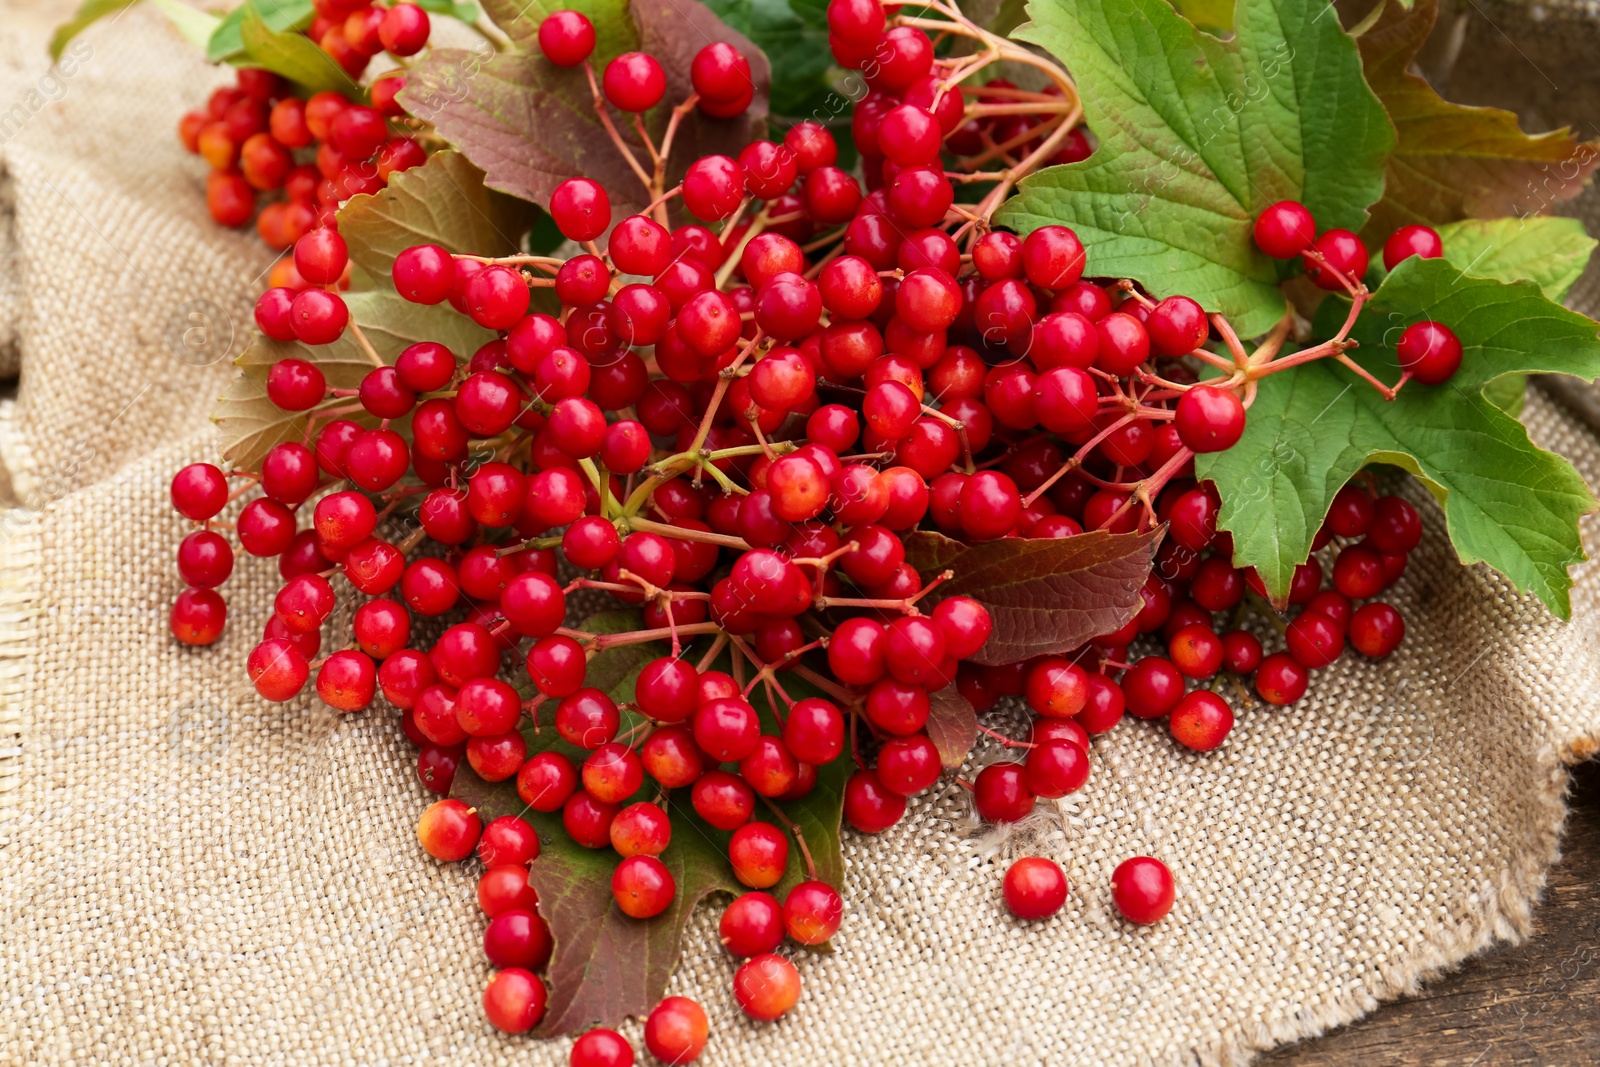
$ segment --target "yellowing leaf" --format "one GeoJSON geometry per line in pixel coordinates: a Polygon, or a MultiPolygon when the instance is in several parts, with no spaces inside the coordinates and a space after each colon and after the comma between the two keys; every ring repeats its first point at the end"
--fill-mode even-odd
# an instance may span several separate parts
{"type": "Polygon", "coordinates": [[[1399,139],[1388,164],[1384,197],[1374,208],[1366,233],[1371,242],[1380,242],[1398,226],[1411,223],[1445,223],[1468,217],[1528,216],[1542,214],[1579,194],[1600,161],[1600,148],[1594,143],[1579,143],[1568,128],[1532,136],[1522,133],[1515,114],[1495,108],[1469,107],[1444,101],[1424,80],[1409,69],[1437,17],[1437,0],[1417,0],[1409,12],[1396,0],[1391,0],[1380,22],[1358,40],[1369,84],[1387,109],[1399,139]]]}

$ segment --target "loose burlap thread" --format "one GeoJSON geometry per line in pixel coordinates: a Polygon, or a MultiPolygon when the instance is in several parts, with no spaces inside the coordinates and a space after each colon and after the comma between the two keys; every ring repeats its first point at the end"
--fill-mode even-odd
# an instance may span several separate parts
{"type": "MultiPolygon", "coordinates": [[[[187,650],[167,636],[166,611],[180,587],[171,556],[186,527],[167,505],[167,480],[179,464],[217,456],[206,414],[243,343],[266,258],[252,235],[221,233],[204,214],[202,166],[176,144],[175,120],[220,79],[152,12],[136,9],[88,33],[77,71],[14,132],[1,131],[0,349],[13,341],[23,378],[0,448],[16,497],[0,531],[0,1063],[565,1063],[569,1043],[502,1036],[484,1022],[478,999],[487,977],[471,865],[438,865],[418,849],[413,826],[428,800],[392,708],[342,716],[307,698],[280,707],[257,700],[244,678],[243,660],[267,619],[277,574],[271,564],[243,558],[225,588],[232,617],[218,646],[187,650]]],[[[699,998],[714,1020],[706,1064],[1227,1064],[1353,1018],[1497,940],[1522,937],[1559,842],[1567,764],[1590,754],[1600,729],[1600,574],[1580,566],[1571,624],[1561,624],[1487,568],[1459,566],[1426,494],[1415,494],[1429,531],[1394,593],[1411,636],[1382,664],[1351,657],[1317,677],[1305,701],[1276,710],[1237,693],[1238,727],[1218,753],[1183,753],[1159,724],[1129,721],[1095,742],[1093,778],[1031,842],[1065,865],[1073,890],[1063,914],[1044,923],[1015,923],[999,904],[1002,847],[972,836],[969,804],[947,778],[887,834],[845,838],[847,916],[832,955],[794,953],[806,989],[798,1009],[774,1026],[746,1022],[731,1004],[733,961],[717,947],[713,909],[698,912],[670,990],[699,998]],[[1139,929],[1117,919],[1107,896],[1113,866],[1139,852],[1162,856],[1177,877],[1178,903],[1164,923],[1139,929]]],[[[47,16],[7,16],[0,32],[0,109],[38,88],[47,16]]],[[[1600,480],[1600,444],[1537,390],[1526,412],[1534,436],[1600,480]]]]}

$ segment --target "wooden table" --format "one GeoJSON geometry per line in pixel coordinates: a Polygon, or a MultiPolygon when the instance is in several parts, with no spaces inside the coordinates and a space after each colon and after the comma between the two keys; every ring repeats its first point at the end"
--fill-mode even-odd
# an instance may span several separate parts
{"type": "Polygon", "coordinates": [[[1403,1065],[1409,1067],[1532,1065],[1559,1067],[1600,1064],[1600,763],[1590,762],[1575,769],[1571,815],[1562,841],[1563,860],[1552,870],[1544,899],[1535,912],[1535,932],[1524,944],[1494,949],[1465,963],[1458,971],[1429,983],[1422,993],[1382,1007],[1368,1017],[1323,1036],[1280,1049],[1257,1060],[1261,1067],[1347,1067],[1351,1065],[1403,1065]]]}

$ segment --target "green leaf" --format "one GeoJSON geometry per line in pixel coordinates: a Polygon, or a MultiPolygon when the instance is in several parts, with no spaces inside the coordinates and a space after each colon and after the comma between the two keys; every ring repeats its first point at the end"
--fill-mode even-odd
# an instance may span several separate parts
{"type": "Polygon", "coordinates": [[[1600,160],[1596,143],[1579,143],[1568,128],[1529,137],[1520,130],[1515,113],[1493,108],[1466,107],[1444,101],[1411,67],[1437,16],[1437,0],[1419,0],[1409,8],[1392,1],[1377,25],[1358,40],[1369,83],[1389,113],[1399,137],[1389,162],[1383,200],[1374,207],[1366,236],[1374,246],[1402,224],[1417,223],[1439,224],[1467,217],[1529,216],[1547,213],[1555,205],[1579,195],[1600,160]]]}
{"type": "Polygon", "coordinates": [[[490,0],[484,0],[485,13],[522,51],[531,55],[538,55],[537,36],[538,26],[549,15],[559,10],[574,10],[586,16],[596,28],[596,46],[590,61],[597,71],[618,54],[640,49],[639,34],[625,0],[490,0]]]}
{"type": "Polygon", "coordinates": [[[1393,132],[1376,98],[1364,83],[1356,47],[1322,5],[1293,0],[1239,0],[1236,35],[1225,42],[1200,32],[1163,0],[1056,0],[1029,4],[1032,23],[1015,34],[1057,55],[1078,80],[1087,122],[1101,144],[1087,161],[1047,169],[1021,182],[1021,192],[1003,207],[996,220],[1022,233],[1050,223],[1070,225],[1088,248],[1088,275],[1137,278],[1159,297],[1180,292],[1229,317],[1243,337],[1266,333],[1285,313],[1277,264],[1255,249],[1251,236],[1252,219],[1266,206],[1281,199],[1299,199],[1312,210],[1321,228],[1362,228],[1368,206],[1383,194],[1383,162],[1393,143],[1393,132]]]}
{"type": "Polygon", "coordinates": [[[904,536],[907,563],[929,578],[949,569],[954,575],[929,594],[933,602],[954,595],[969,595],[990,610],[995,630],[972,661],[983,664],[1008,664],[1039,655],[1064,653],[1078,648],[1093,637],[1115,631],[1137,612],[1159,538],[1159,533],[1119,534],[1096,531],[1061,539],[1010,538],[968,545],[932,531],[916,530],[904,536]]]}
{"type": "MultiPolygon", "coordinates": [[[[1417,475],[1442,502],[1449,534],[1463,563],[1487,562],[1564,618],[1570,613],[1568,567],[1584,558],[1576,518],[1597,506],[1589,488],[1566,460],[1532,446],[1524,427],[1485,398],[1485,386],[1508,374],[1564,373],[1592,379],[1600,374],[1598,324],[1548,300],[1532,282],[1510,284],[1464,275],[1448,261],[1412,259],[1403,262],[1382,284],[1354,330],[1361,365],[1384,381],[1397,381],[1400,372],[1391,345],[1405,326],[1425,318],[1447,323],[1464,344],[1463,366],[1451,381],[1437,388],[1410,382],[1392,403],[1331,359],[1310,363],[1263,380],[1241,441],[1226,452],[1197,457],[1197,477],[1216,481],[1223,503],[1218,526],[1233,533],[1236,565],[1256,567],[1270,594],[1286,596],[1294,566],[1305,560],[1333,496],[1358,469],[1371,461],[1397,464],[1417,475]]],[[[1332,299],[1319,311],[1317,336],[1331,336],[1345,310],[1332,299]]]]}
{"type": "Polygon", "coordinates": [[[388,185],[376,193],[353,196],[338,213],[339,231],[348,244],[352,262],[370,275],[376,285],[389,285],[394,257],[406,248],[423,243],[438,244],[452,252],[488,256],[507,256],[521,251],[523,238],[533,226],[539,213],[531,204],[485,188],[482,173],[456,151],[435,152],[424,164],[393,175],[388,185]]]}
{"type": "Polygon", "coordinates": [[[53,62],[59,60],[67,45],[86,28],[101,19],[120,12],[139,0],[83,0],[73,17],[56,28],[49,43],[49,54],[53,62]]]}
{"type": "MultiPolygon", "coordinates": [[[[634,685],[643,667],[653,660],[670,654],[670,647],[660,641],[612,647],[602,650],[589,661],[585,677],[585,685],[603,690],[618,704],[631,703],[634,698],[634,685]]],[[[625,608],[592,615],[579,624],[578,630],[595,634],[625,633],[641,629],[644,623],[639,609],[625,608]]],[[[642,723],[645,719],[627,711],[632,717],[624,726],[629,727],[642,723]]]]}
{"type": "Polygon", "coordinates": [[[246,14],[252,12],[257,13],[269,28],[283,32],[307,29],[315,18],[315,11],[312,0],[246,0],[225,15],[214,31],[207,45],[207,61],[214,63],[233,60],[242,55],[245,49],[241,28],[246,14]]]}
{"type": "Polygon", "coordinates": [[[233,60],[236,65],[266,69],[302,86],[311,91],[335,91],[352,98],[360,97],[361,91],[345,70],[315,43],[299,32],[273,30],[252,5],[246,10],[240,28],[244,49],[243,54],[233,60]]]}
{"type": "MultiPolygon", "coordinates": [[[[211,415],[223,435],[223,457],[237,469],[259,470],[260,461],[275,444],[303,437],[309,412],[283,412],[266,397],[265,383],[268,370],[282,358],[300,358],[314,363],[322,371],[330,388],[355,389],[373,366],[355,339],[353,330],[327,346],[307,346],[294,342],[279,342],[259,334],[235,363],[244,372],[232,381],[211,415]]],[[[479,327],[447,305],[432,306],[410,303],[391,290],[343,294],[351,317],[386,363],[392,363],[406,346],[423,340],[441,342],[464,359],[497,334],[479,327]]],[[[348,406],[349,398],[329,398],[322,407],[348,406]]]]}
{"type": "Polygon", "coordinates": [[[1464,273],[1509,283],[1522,280],[1533,281],[1552,301],[1563,301],[1586,267],[1597,242],[1588,236],[1580,219],[1533,216],[1529,218],[1468,219],[1438,227],[1444,250],[1444,257],[1464,273]]]}
{"type": "MultiPolygon", "coordinates": [[[[581,174],[599,181],[611,192],[614,217],[642,208],[649,200],[646,190],[623,159],[596,116],[589,84],[580,70],[556,68],[537,53],[492,55],[456,50],[434,50],[415,65],[399,98],[414,116],[433,123],[439,133],[485,173],[488,186],[543,206],[560,181],[581,174]]],[[[756,99],[743,116],[717,121],[695,111],[681,123],[674,142],[668,184],[675,182],[692,160],[711,152],[733,155],[764,130],[768,67],[753,44],[726,26],[696,0],[635,0],[630,10],[637,27],[637,47],[659,58],[667,74],[668,89],[662,103],[646,117],[646,124],[658,144],[672,106],[689,96],[688,72],[694,55],[708,42],[726,41],[748,56],[756,82],[756,99]]],[[[643,147],[629,124],[619,124],[622,137],[639,159],[648,159],[643,147]]],[[[615,42],[624,35],[614,8],[613,15],[596,26],[615,42]]],[[[528,28],[513,20],[512,27],[527,36],[528,28]]]]}
{"type": "Polygon", "coordinates": [[[469,25],[477,21],[482,13],[476,4],[459,2],[455,0],[412,0],[431,14],[442,14],[469,25]]]}
{"type": "Polygon", "coordinates": [[[1233,0],[1172,0],[1173,5],[1180,14],[1197,27],[1217,35],[1231,31],[1233,22],[1234,10],[1233,0]]]}
{"type": "Polygon", "coordinates": [[[731,27],[741,32],[764,51],[774,71],[769,103],[773,113],[796,118],[811,118],[831,91],[826,78],[834,64],[828,41],[825,0],[707,0],[707,7],[731,27]]]}
{"type": "Polygon", "coordinates": [[[1509,374],[1493,380],[1484,387],[1483,396],[1496,407],[1514,417],[1518,417],[1524,405],[1528,375],[1520,374],[1509,374]]]}
{"type": "Polygon", "coordinates": [[[200,48],[205,48],[221,21],[219,17],[189,6],[179,0],[151,0],[154,6],[162,12],[188,42],[200,48]]]}

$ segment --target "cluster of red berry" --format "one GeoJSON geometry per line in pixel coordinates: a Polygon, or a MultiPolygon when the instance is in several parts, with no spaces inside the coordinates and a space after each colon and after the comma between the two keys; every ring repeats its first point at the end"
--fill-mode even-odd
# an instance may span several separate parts
{"type": "MultiPolygon", "coordinates": [[[[1330,291],[1352,291],[1369,269],[1369,251],[1360,237],[1347,229],[1330,229],[1317,236],[1313,214],[1299,202],[1283,201],[1267,207],[1255,221],[1253,235],[1258,247],[1268,255],[1282,260],[1300,257],[1307,277],[1320,288],[1330,291]]],[[[1404,381],[1412,378],[1425,385],[1440,385],[1457,373],[1463,356],[1463,347],[1451,328],[1429,319],[1407,325],[1395,346],[1404,381]]],[[[1444,255],[1442,238],[1432,227],[1410,223],[1395,230],[1384,242],[1382,257],[1386,269],[1392,271],[1408,257],[1438,258],[1444,255]]]]}
{"type": "MultiPolygon", "coordinates": [[[[305,438],[273,446],[255,473],[186,466],[171,483],[175,508],[203,526],[181,544],[172,631],[190,645],[216,641],[227,615],[217,588],[234,565],[223,507],[259,488],[231,526],[246,553],[277,558],[284,583],[247,671],[262,697],[288,701],[311,679],[328,705],[353,712],[382,695],[402,712],[424,786],[448,794],[463,759],[486,782],[513,782],[528,810],[556,814],[575,843],[619,855],[610,890],[622,914],[648,920],[674,901],[667,792],[684,789],[695,816],[731,835],[727,859],[746,892],[722,914],[722,942],[741,959],[734,993],[752,1018],[777,1019],[798,1000],[800,975],[776,949],[827,942],[843,917],[838,891],[814,877],[774,897],[790,858],[788,834],[754,817],[758,804],[806,797],[823,765],[851,759],[843,817],[863,833],[886,830],[940,777],[941,756],[926,729],[936,696],[951,685],[981,713],[1016,695],[1036,713],[1024,760],[988,764],[968,786],[982,818],[1004,824],[1087,783],[1091,738],[1129,715],[1167,721],[1178,743],[1203,752],[1224,742],[1234,711],[1210,683],[1223,670],[1250,676],[1268,703],[1292,703],[1349,642],[1367,656],[1387,655],[1404,635],[1399,613],[1372,599],[1398,577],[1421,534],[1416,509],[1353,484],[1339,493],[1315,548],[1342,538],[1327,591],[1315,558],[1296,570],[1283,652],[1268,654],[1238,614],[1258,577],[1234,566],[1214,486],[1194,481],[1194,455],[1231,448],[1245,431],[1245,385],[1280,364],[1247,361],[1231,328],[1183,295],[1154,301],[1132,282],[1084,278],[1086,251],[1070,228],[1047,225],[1023,237],[991,228],[989,216],[1022,174],[1088,153],[1064,88],[1033,94],[996,80],[969,90],[961,59],[941,59],[915,18],[888,20],[878,0],[831,0],[834,55],[871,85],[850,126],[865,177],[844,170],[831,132],[809,121],[731,156],[703,156],[642,212],[615,219],[607,189],[581,176],[561,183],[547,207],[575,255],[487,258],[420,244],[395,257],[391,281],[410,302],[448,305],[498,336],[470,355],[421,341],[387,365],[365,343],[337,292],[350,258],[331,211],[375,151],[383,168],[386,111],[346,102],[280,100],[268,118],[280,149],[327,137],[316,153],[329,199],[292,240],[294,278],[276,278],[255,309],[263,334],[316,347],[352,331],[376,364],[355,390],[330,389],[314,361],[286,357],[267,374],[266,394],[283,412],[306,413],[305,438]],[[905,536],[922,526],[971,542],[1133,531],[1165,523],[1169,531],[1133,619],[1073,652],[994,667],[970,663],[992,634],[990,612],[907,563],[905,536]],[[655,641],[672,647],[641,669],[625,706],[588,682],[590,660],[609,648],[655,641]],[[641,630],[595,635],[566,627],[569,594],[595,589],[643,611],[641,630]],[[318,659],[340,574],[354,595],[353,643],[318,659]],[[521,725],[545,717],[565,746],[530,753],[521,725]],[[956,206],[956,184],[975,178],[995,183],[980,205],[956,206]],[[413,622],[454,614],[454,624],[413,648],[413,622]],[[1166,652],[1127,663],[1129,645],[1161,635],[1166,652]],[[278,137],[280,107],[308,130],[305,141],[278,137]],[[527,670],[522,689],[499,678],[508,653],[527,670]],[[793,676],[823,695],[793,700],[783,686],[793,676]],[[775,727],[750,702],[757,687],[770,699],[775,727]],[[534,291],[549,290],[560,312],[536,310],[534,291]],[[699,222],[666,223],[674,199],[699,222]]],[[[541,842],[525,818],[482,820],[466,802],[445,798],[424,813],[418,838],[433,857],[481,860],[486,955],[498,970],[483,1003],[495,1026],[520,1033],[543,1018],[551,937],[528,876],[541,842]]],[[[630,52],[593,71],[594,27],[579,12],[556,11],[539,26],[538,45],[551,62],[587,71],[604,121],[658,106],[667,82],[656,58],[630,52]]],[[[1346,230],[1316,236],[1309,211],[1286,201],[1262,213],[1255,239],[1271,256],[1300,256],[1316,284],[1364,297],[1365,248],[1346,230]]],[[[716,43],[693,58],[691,106],[714,119],[738,115],[753,99],[748,59],[716,43]]],[[[1112,900],[1130,921],[1158,922],[1175,899],[1171,873],[1152,857],[1133,857],[1112,876],[1112,900]]],[[[706,1042],[706,1014],[690,1000],[669,997],[648,1020],[645,1043],[667,1062],[688,1062],[706,1042]]],[[[1054,915],[1068,894],[1060,867],[1030,856],[1006,873],[1005,900],[1024,919],[1054,915]]],[[[218,124],[191,122],[199,145],[241,142],[246,179],[260,154],[227,123],[237,105],[266,115],[269,90],[225,98],[218,124]]],[[[1436,383],[1453,334],[1435,322],[1402,355],[1408,377],[1436,383]]],[[[384,13],[365,6],[313,36],[363,50],[405,4],[384,13]]],[[[574,1064],[631,1063],[632,1051],[613,1031],[592,1031],[573,1049],[574,1064]]],[[[1385,263],[1441,254],[1437,233],[1407,226],[1385,245],[1385,263]]],[[[1345,356],[1336,342],[1281,361],[1345,356]]]]}
{"type": "MultiPolygon", "coordinates": [[[[186,149],[201,156],[213,168],[207,179],[207,204],[213,218],[221,225],[240,228],[255,218],[258,232],[269,248],[286,249],[317,228],[333,226],[336,208],[350,197],[383,189],[391,175],[424,162],[427,152],[398,122],[405,114],[395,98],[406,82],[403,70],[387,73],[370,83],[367,104],[330,90],[301,99],[281,77],[259,68],[239,68],[236,86],[214,90],[205,109],[188,112],[180,121],[179,134],[186,149]],[[257,216],[258,199],[266,203],[257,216]]],[[[362,0],[316,0],[316,19],[305,32],[353,78],[360,76],[372,58],[386,51],[397,58],[414,55],[426,45],[431,30],[428,12],[412,2],[380,7],[362,0]]],[[[300,275],[289,260],[280,260],[271,271],[270,283],[294,292],[331,283],[300,275]]]]}

